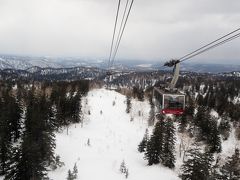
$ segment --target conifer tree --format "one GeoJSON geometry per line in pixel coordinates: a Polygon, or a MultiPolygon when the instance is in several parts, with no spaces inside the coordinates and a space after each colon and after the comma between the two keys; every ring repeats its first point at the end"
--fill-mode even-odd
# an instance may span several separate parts
{"type": "Polygon", "coordinates": [[[144,92],[142,88],[139,88],[138,91],[137,96],[139,101],[143,101],[144,99],[144,92]]]}
{"type": "Polygon", "coordinates": [[[201,140],[206,142],[208,146],[208,151],[212,153],[217,152],[217,153],[221,152],[221,140],[219,131],[217,126],[217,122],[215,118],[211,116],[210,112],[206,107],[200,106],[199,108],[198,106],[198,111],[194,119],[194,123],[197,128],[198,132],[197,137],[200,142],[201,140]]]}
{"type": "Polygon", "coordinates": [[[57,119],[57,108],[56,104],[49,104],[48,111],[49,111],[48,118],[48,123],[50,123],[51,129],[53,131],[57,131],[59,126],[57,119]]]}
{"type": "Polygon", "coordinates": [[[1,121],[0,124],[0,175],[2,175],[6,174],[7,170],[8,170],[9,162],[11,155],[12,147],[12,143],[13,142],[9,141],[9,136],[7,132],[5,131],[7,130],[6,126],[2,125],[1,121]]]}
{"type": "Polygon", "coordinates": [[[210,180],[223,180],[222,177],[220,170],[220,162],[219,164],[220,159],[218,156],[214,165],[212,165],[211,169],[211,173],[209,179],[210,180]]]}
{"type": "Polygon", "coordinates": [[[201,153],[199,148],[197,145],[193,145],[195,146],[187,152],[187,158],[188,158],[184,163],[181,168],[182,173],[181,173],[180,177],[184,180],[204,180],[209,178],[210,177],[211,169],[211,164],[213,160],[213,158],[211,154],[205,153],[201,153]]]}
{"type": "Polygon", "coordinates": [[[11,164],[15,167],[11,169],[8,173],[8,177],[16,177],[16,179],[43,179],[47,178],[47,166],[54,162],[55,159],[54,155],[55,143],[54,127],[50,120],[51,105],[46,101],[45,96],[38,97],[34,97],[34,95],[30,94],[28,103],[27,108],[25,126],[25,130],[23,136],[22,143],[19,148],[13,159],[11,164]],[[14,160],[18,160],[15,163],[14,160]]]}
{"type": "Polygon", "coordinates": [[[0,99],[0,175],[4,175],[8,169],[8,165],[10,157],[11,157],[12,145],[12,134],[11,121],[12,123],[11,114],[10,116],[9,112],[12,107],[10,106],[9,105],[9,99],[8,92],[2,96],[4,96],[4,98],[2,99],[0,99]]]}
{"type": "MultiPolygon", "coordinates": [[[[6,174],[7,171],[9,167],[9,162],[11,157],[12,145],[11,141],[8,141],[6,136],[2,136],[1,138],[0,136],[0,175],[2,175],[6,174]]],[[[1,127],[0,129],[1,131],[1,127]]]]}
{"type": "Polygon", "coordinates": [[[45,110],[46,106],[44,98],[45,97],[37,98],[32,95],[29,98],[29,103],[27,107],[25,126],[25,130],[21,146],[20,167],[20,178],[24,177],[24,179],[40,179],[46,177],[46,166],[44,165],[47,159],[50,158],[47,154],[48,154],[48,145],[47,139],[48,133],[44,132],[47,119],[47,113],[45,110]]]}
{"type": "Polygon", "coordinates": [[[59,97],[58,101],[56,105],[57,105],[56,108],[57,106],[57,111],[56,118],[57,116],[56,120],[57,118],[58,129],[61,129],[62,126],[66,126],[67,124],[65,117],[65,113],[66,99],[65,97],[59,97]]]}
{"type": "Polygon", "coordinates": [[[194,118],[194,124],[195,126],[200,128],[201,130],[206,124],[205,125],[206,118],[206,114],[207,108],[203,106],[199,106],[197,110],[196,116],[194,118]]]}
{"type": "Polygon", "coordinates": [[[22,170],[20,158],[22,153],[20,151],[20,147],[18,146],[14,148],[13,149],[11,155],[11,157],[9,163],[9,168],[5,176],[4,180],[8,180],[11,179],[11,180],[13,179],[20,180],[21,175],[23,170],[22,170]]]}
{"type": "Polygon", "coordinates": [[[215,108],[216,101],[215,92],[214,94],[213,89],[210,93],[210,95],[208,101],[208,107],[213,108],[215,108]]]}
{"type": "Polygon", "coordinates": [[[42,118],[43,124],[43,128],[42,139],[43,141],[41,149],[42,149],[42,157],[47,163],[48,166],[53,163],[55,163],[55,150],[56,146],[55,137],[55,132],[53,132],[57,129],[56,120],[56,115],[54,112],[54,110],[51,105],[49,101],[45,102],[47,101],[43,100],[46,108],[44,111],[46,114],[46,116],[42,118]]]}
{"type": "Polygon", "coordinates": [[[148,126],[150,126],[154,125],[155,115],[155,106],[152,100],[152,98],[149,99],[150,107],[149,115],[148,122],[148,126]]]}
{"type": "Polygon", "coordinates": [[[125,161],[123,160],[120,166],[120,172],[124,174],[126,172],[126,168],[125,161]]]}
{"type": "Polygon", "coordinates": [[[149,138],[148,131],[148,129],[146,129],[144,136],[142,140],[138,146],[138,150],[140,153],[145,152],[149,138]]]}
{"type": "Polygon", "coordinates": [[[68,173],[67,180],[74,180],[75,179],[73,174],[69,168],[68,173]]]}
{"type": "Polygon", "coordinates": [[[229,121],[229,119],[226,115],[225,113],[223,116],[222,114],[221,120],[219,126],[219,133],[222,135],[223,139],[223,140],[227,140],[230,134],[231,127],[229,121]]]}
{"type": "Polygon", "coordinates": [[[209,126],[210,131],[208,135],[207,133],[207,135],[208,151],[211,153],[218,152],[216,153],[220,153],[222,148],[221,147],[221,140],[219,132],[217,126],[217,122],[215,118],[211,117],[209,123],[210,128],[209,126]]]}
{"type": "Polygon", "coordinates": [[[222,168],[221,170],[223,179],[237,180],[240,179],[240,153],[239,149],[235,149],[235,153],[230,157],[227,158],[227,162],[226,163],[222,168]]]}
{"type": "Polygon", "coordinates": [[[153,133],[150,138],[147,144],[146,150],[144,156],[145,159],[148,160],[148,165],[158,164],[161,160],[162,162],[163,156],[162,158],[163,152],[164,134],[164,130],[165,124],[164,119],[159,119],[159,120],[155,125],[153,132],[153,133]]]}
{"type": "Polygon", "coordinates": [[[12,138],[14,141],[15,142],[20,138],[21,128],[21,122],[20,122],[22,110],[21,109],[15,98],[13,96],[9,96],[8,99],[8,101],[6,105],[8,110],[8,115],[10,122],[10,130],[12,134],[12,138]]]}
{"type": "Polygon", "coordinates": [[[175,154],[174,156],[175,148],[175,143],[176,139],[175,134],[175,128],[173,122],[171,118],[167,118],[166,120],[165,127],[163,150],[162,161],[163,165],[172,169],[173,168],[175,167],[175,154]]]}
{"type": "Polygon", "coordinates": [[[199,106],[203,106],[204,104],[204,99],[202,95],[200,94],[198,94],[197,99],[197,103],[199,106]]]}
{"type": "Polygon", "coordinates": [[[71,99],[72,108],[71,108],[72,110],[71,115],[72,113],[73,121],[72,123],[80,123],[81,121],[81,117],[82,113],[81,108],[82,107],[81,102],[81,97],[80,92],[77,92],[75,96],[71,99]]]}
{"type": "Polygon", "coordinates": [[[126,109],[126,113],[128,113],[129,114],[131,110],[131,97],[129,96],[126,97],[126,102],[127,106],[126,109]]]}
{"type": "Polygon", "coordinates": [[[158,141],[154,135],[151,135],[151,136],[147,144],[146,150],[144,155],[144,159],[148,160],[148,165],[150,166],[154,164],[158,164],[160,162],[159,153],[158,141]]]}
{"type": "Polygon", "coordinates": [[[120,166],[120,172],[125,175],[126,180],[127,179],[129,175],[129,171],[127,167],[126,166],[125,161],[123,160],[120,166]]]}
{"type": "Polygon", "coordinates": [[[195,103],[193,99],[192,99],[190,95],[188,96],[189,98],[188,102],[189,101],[188,105],[185,110],[185,115],[188,116],[193,117],[194,116],[195,108],[195,103]]]}
{"type": "Polygon", "coordinates": [[[179,131],[181,133],[185,132],[187,125],[187,116],[184,112],[184,114],[178,118],[179,122],[178,132],[179,131]]]}
{"type": "Polygon", "coordinates": [[[130,170],[126,169],[125,176],[126,180],[129,176],[129,171],[130,170]]]}
{"type": "Polygon", "coordinates": [[[64,162],[63,163],[60,159],[60,157],[61,156],[57,155],[56,154],[55,161],[52,165],[51,163],[51,167],[54,171],[55,170],[59,167],[61,167],[65,165],[64,162]]]}
{"type": "Polygon", "coordinates": [[[78,171],[77,164],[75,163],[73,168],[73,172],[72,172],[74,180],[75,179],[77,179],[78,171]]]}

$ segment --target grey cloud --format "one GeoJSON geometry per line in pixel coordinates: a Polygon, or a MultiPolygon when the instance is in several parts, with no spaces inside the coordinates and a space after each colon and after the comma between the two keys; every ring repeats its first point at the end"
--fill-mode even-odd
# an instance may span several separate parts
{"type": "MultiPolygon", "coordinates": [[[[0,53],[39,55],[62,56],[79,56],[86,57],[107,58],[109,51],[116,8],[117,0],[15,0],[0,0],[0,53]]],[[[179,57],[198,47],[211,41],[239,27],[240,17],[240,0],[141,0],[136,0],[119,50],[118,58],[131,59],[165,59],[179,57]]],[[[233,63],[240,64],[240,54],[239,47],[240,39],[237,39],[232,42],[221,47],[198,57],[205,62],[214,62],[219,61],[224,63],[228,58],[233,63]]]]}

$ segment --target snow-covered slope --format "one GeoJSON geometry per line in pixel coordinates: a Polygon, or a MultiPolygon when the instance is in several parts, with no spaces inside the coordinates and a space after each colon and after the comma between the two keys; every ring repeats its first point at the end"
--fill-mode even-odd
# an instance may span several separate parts
{"type": "Polygon", "coordinates": [[[17,69],[24,70],[33,67],[33,66],[37,66],[43,68],[51,67],[52,68],[61,68],[62,66],[47,59],[43,57],[44,58],[35,58],[27,57],[9,56],[1,56],[0,59],[0,69],[6,69],[10,68],[13,69],[17,69]]]}
{"type": "Polygon", "coordinates": [[[85,116],[84,119],[83,127],[79,124],[70,126],[67,134],[67,130],[65,130],[61,133],[56,134],[57,142],[56,154],[60,155],[65,164],[62,168],[56,170],[49,173],[50,178],[56,180],[61,180],[66,179],[68,170],[73,168],[75,162],[77,164],[79,173],[78,174],[78,179],[85,180],[121,180],[125,179],[124,175],[119,172],[121,162],[124,160],[129,171],[129,180],[157,180],[161,179],[168,180],[173,180],[178,179],[178,175],[173,171],[159,165],[148,167],[146,161],[143,160],[142,154],[138,153],[137,148],[138,144],[141,140],[147,126],[148,113],[150,108],[147,102],[132,101],[132,110],[131,114],[126,114],[126,97],[113,91],[109,91],[104,89],[99,90],[92,90],[82,102],[85,116]],[[87,145],[88,139],[90,140],[90,146],[87,145]],[[90,115],[87,113],[90,109],[90,115]],[[114,100],[116,104],[114,106],[114,100]]]}
{"type": "MultiPolygon", "coordinates": [[[[121,162],[124,160],[129,171],[129,180],[157,180],[161,179],[166,180],[172,180],[179,179],[178,176],[182,163],[182,157],[180,157],[180,141],[187,147],[195,140],[188,137],[184,134],[177,133],[176,152],[176,168],[171,170],[160,165],[151,166],[147,166],[147,161],[143,160],[143,155],[137,151],[137,147],[142,138],[145,131],[148,126],[148,119],[150,107],[148,101],[140,102],[136,100],[132,100],[132,108],[130,114],[126,114],[126,97],[116,92],[103,89],[91,90],[88,94],[82,101],[84,120],[83,124],[72,125],[68,128],[59,133],[56,133],[56,153],[66,165],[56,170],[49,172],[49,177],[54,180],[65,180],[69,169],[73,169],[75,162],[78,168],[78,179],[85,180],[121,180],[125,179],[124,175],[119,172],[121,162]]],[[[222,141],[222,152],[215,155],[222,158],[221,163],[224,164],[225,157],[232,155],[236,147],[240,148],[240,141],[235,138],[235,129],[232,124],[230,136],[227,141],[222,141]]],[[[216,117],[220,122],[220,117],[216,111],[212,110],[211,115],[216,117]]],[[[149,127],[150,132],[153,127],[149,127]]],[[[0,176],[0,180],[4,178],[0,176]]]]}
{"type": "Polygon", "coordinates": [[[0,59],[0,70],[3,69],[7,69],[12,68],[12,66],[6,62],[6,61],[1,58],[0,59]]]}
{"type": "Polygon", "coordinates": [[[42,58],[44,59],[35,59],[30,61],[31,65],[31,66],[35,66],[43,68],[49,68],[47,67],[54,68],[60,68],[64,67],[60,65],[51,61],[46,59],[47,58],[42,58]]]}

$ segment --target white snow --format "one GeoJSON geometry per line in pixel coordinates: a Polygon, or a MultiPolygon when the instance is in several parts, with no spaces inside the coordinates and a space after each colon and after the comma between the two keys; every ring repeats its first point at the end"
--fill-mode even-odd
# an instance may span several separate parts
{"type": "Polygon", "coordinates": [[[215,118],[219,118],[219,114],[214,110],[212,109],[210,113],[211,116],[215,118]]]}
{"type": "Polygon", "coordinates": [[[205,84],[201,84],[200,86],[200,90],[202,93],[205,87],[205,84]]]}
{"type": "MultiPolygon", "coordinates": [[[[192,143],[192,139],[185,135],[177,133],[176,150],[176,166],[175,170],[171,170],[160,165],[151,166],[147,166],[147,161],[143,160],[143,155],[137,151],[137,147],[142,138],[147,127],[151,133],[152,127],[148,127],[148,119],[150,107],[148,101],[141,102],[137,100],[132,99],[132,108],[130,114],[126,114],[126,97],[114,91],[102,89],[91,90],[88,94],[82,101],[84,119],[84,123],[70,126],[67,133],[67,129],[60,133],[56,133],[56,154],[60,155],[61,159],[65,164],[62,168],[49,172],[49,177],[54,180],[62,180],[66,179],[68,169],[72,170],[75,163],[77,163],[78,171],[78,179],[85,180],[122,180],[126,177],[119,171],[121,162],[124,160],[129,171],[129,180],[161,180],[172,180],[179,179],[178,176],[182,162],[182,157],[180,157],[180,143],[183,143],[186,149],[192,143]],[[87,145],[88,139],[90,140],[90,146],[87,145]],[[88,114],[90,110],[90,115],[88,114]]],[[[235,147],[240,147],[240,143],[235,136],[235,129],[232,125],[232,129],[228,141],[222,141],[222,153],[220,155],[223,161],[228,156],[233,154],[235,147]]],[[[210,115],[220,118],[217,112],[212,110],[210,115]]]]}
{"type": "Polygon", "coordinates": [[[148,68],[152,67],[152,64],[140,64],[136,66],[144,68],[148,68]]]}
{"type": "Polygon", "coordinates": [[[147,119],[149,110],[149,106],[147,102],[139,102],[135,100],[132,101],[132,111],[129,115],[125,113],[126,107],[126,97],[113,91],[109,91],[104,89],[90,91],[87,97],[83,102],[84,112],[88,112],[89,109],[92,114],[84,116],[84,124],[82,128],[80,124],[69,126],[68,135],[66,130],[56,135],[57,143],[56,154],[60,154],[62,162],[63,160],[66,165],[61,168],[49,173],[50,178],[56,180],[66,179],[68,170],[73,168],[75,162],[76,162],[79,170],[78,179],[85,180],[121,180],[125,179],[124,175],[119,172],[120,164],[124,160],[129,171],[129,180],[157,180],[161,179],[168,180],[172,180],[179,179],[177,173],[160,165],[152,166],[147,166],[147,162],[143,159],[143,154],[141,154],[137,151],[137,147],[142,138],[147,127],[147,119]],[[90,140],[90,146],[86,145],[89,138],[90,140]],[[113,100],[116,103],[113,107],[113,100]],[[131,116],[135,118],[131,121],[131,116]],[[139,117],[139,111],[141,112],[139,117]]]}
{"type": "Polygon", "coordinates": [[[240,141],[236,138],[235,133],[236,130],[232,124],[231,127],[230,135],[227,141],[222,141],[222,149],[221,158],[225,159],[226,157],[230,156],[234,153],[235,149],[236,148],[240,148],[240,141]]]}
{"type": "Polygon", "coordinates": [[[12,88],[14,89],[12,90],[17,90],[18,87],[16,83],[12,88]]]}
{"type": "Polygon", "coordinates": [[[6,59],[2,58],[0,58],[0,69],[5,69],[9,68],[18,69],[24,70],[30,68],[34,66],[37,66],[43,68],[49,67],[56,68],[61,68],[62,66],[54,62],[50,59],[42,58],[24,57],[20,57],[12,56],[6,59]]]}
{"type": "Polygon", "coordinates": [[[235,97],[234,96],[233,103],[236,104],[240,104],[240,95],[235,97]]]}

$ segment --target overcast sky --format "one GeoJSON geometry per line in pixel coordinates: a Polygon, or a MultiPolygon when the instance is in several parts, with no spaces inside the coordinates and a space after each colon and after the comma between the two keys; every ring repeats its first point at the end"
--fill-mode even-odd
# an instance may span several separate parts
{"type": "MultiPolygon", "coordinates": [[[[75,56],[95,58],[108,58],[113,29],[115,14],[118,0],[0,0],[0,54],[13,54],[51,56],[75,56]]],[[[195,49],[219,37],[240,27],[240,0],[135,0],[131,14],[120,47],[118,57],[120,59],[163,60],[170,58],[178,58],[195,49]]],[[[240,64],[240,38],[239,38],[212,51],[193,59],[192,62],[199,60],[206,62],[217,63],[215,62],[240,64]]],[[[126,0],[122,0],[125,4],[126,0]]]]}

